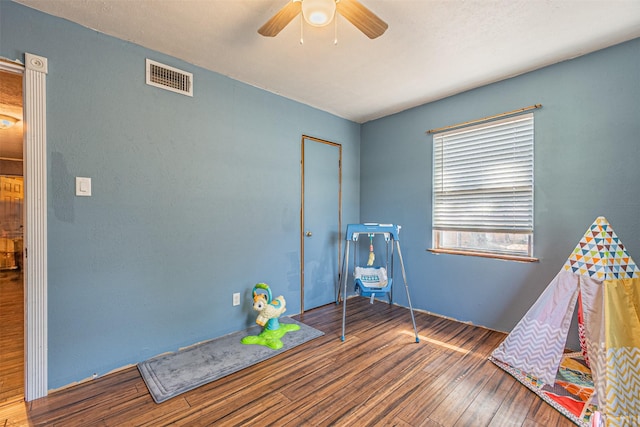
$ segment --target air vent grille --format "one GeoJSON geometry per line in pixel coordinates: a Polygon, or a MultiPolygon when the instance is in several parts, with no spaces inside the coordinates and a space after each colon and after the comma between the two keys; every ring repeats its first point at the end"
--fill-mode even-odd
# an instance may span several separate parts
{"type": "Polygon", "coordinates": [[[147,59],[146,62],[146,84],[189,96],[193,96],[193,74],[147,59]]]}

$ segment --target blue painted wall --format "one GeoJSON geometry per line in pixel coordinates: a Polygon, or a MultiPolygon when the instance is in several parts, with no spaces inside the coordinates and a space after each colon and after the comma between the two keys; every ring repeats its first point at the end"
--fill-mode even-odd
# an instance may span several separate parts
{"type": "Polygon", "coordinates": [[[178,60],[7,1],[0,1],[0,56],[16,60],[26,52],[49,58],[47,81],[49,312],[49,387],[55,388],[187,345],[248,327],[256,320],[250,304],[250,291],[256,282],[268,282],[275,293],[286,296],[289,315],[300,311],[299,237],[301,136],[305,134],[343,144],[343,222],[359,221],[359,125],[178,60]],[[147,57],[194,74],[195,97],[191,98],[145,85],[145,61],[147,57]],[[92,177],[92,197],[74,196],[74,176],[92,177]],[[243,307],[231,306],[233,292],[242,292],[243,307]]]}
{"type": "MultiPolygon", "coordinates": [[[[361,221],[395,222],[403,225],[402,241],[413,303],[418,308],[503,331],[509,331],[525,313],[556,274],[591,223],[599,215],[606,216],[631,254],[640,262],[640,101],[640,38],[604,50],[364,124],[362,128],[361,153],[361,221]],[[451,255],[436,255],[426,250],[431,247],[432,139],[427,130],[517,109],[539,103],[544,107],[535,111],[535,211],[534,254],[541,260],[536,263],[524,263],[451,255]]],[[[568,343],[575,348],[578,339],[574,334],[568,343]]],[[[399,302],[403,293],[397,292],[399,302]]]]}
{"type": "MultiPolygon", "coordinates": [[[[596,216],[606,215],[633,256],[640,261],[639,191],[640,127],[640,39],[368,123],[361,126],[172,58],[6,1],[0,1],[0,56],[15,59],[28,52],[49,58],[47,83],[49,184],[49,386],[55,388],[171,350],[248,326],[256,317],[250,308],[231,308],[231,293],[241,291],[246,302],[253,284],[264,280],[287,298],[290,314],[299,311],[299,250],[300,138],[303,133],[343,144],[343,223],[373,221],[402,224],[402,246],[414,307],[500,330],[510,330],[545,288],[596,216]],[[544,104],[535,114],[535,254],[541,261],[533,264],[448,255],[435,255],[425,250],[431,246],[431,138],[424,131],[535,104],[544,104]],[[146,57],[194,73],[194,99],[144,85],[144,61],[146,57]],[[93,197],[74,197],[74,176],[90,176],[93,180],[93,197]]],[[[396,292],[395,299],[404,305],[403,292],[396,292]]]]}

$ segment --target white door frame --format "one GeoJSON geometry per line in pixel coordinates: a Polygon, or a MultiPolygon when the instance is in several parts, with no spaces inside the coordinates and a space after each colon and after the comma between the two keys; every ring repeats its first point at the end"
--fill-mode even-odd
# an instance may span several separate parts
{"type": "Polygon", "coordinates": [[[25,53],[25,66],[14,62],[0,61],[0,70],[23,74],[23,112],[25,125],[23,154],[25,195],[25,234],[24,255],[25,305],[24,309],[25,323],[24,355],[25,359],[25,400],[29,401],[46,396],[48,391],[47,292],[47,181],[46,118],[46,75],[48,71],[47,58],[25,53]]]}

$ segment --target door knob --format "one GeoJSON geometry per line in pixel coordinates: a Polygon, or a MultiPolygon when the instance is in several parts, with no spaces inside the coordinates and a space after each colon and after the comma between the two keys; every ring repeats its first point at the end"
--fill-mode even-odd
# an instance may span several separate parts
{"type": "Polygon", "coordinates": [[[312,232],[310,231],[306,231],[305,234],[306,237],[310,237],[312,236],[312,232]]]}

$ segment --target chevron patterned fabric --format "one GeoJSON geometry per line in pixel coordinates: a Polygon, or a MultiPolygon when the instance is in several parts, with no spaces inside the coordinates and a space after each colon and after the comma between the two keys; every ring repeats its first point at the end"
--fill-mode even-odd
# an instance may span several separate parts
{"type": "MultiPolygon", "coordinates": [[[[495,364],[508,372],[577,424],[599,427],[640,427],[640,271],[605,217],[598,217],[586,232],[557,275],[537,301],[490,357],[495,364]],[[592,394],[597,397],[597,406],[588,399],[576,406],[575,401],[556,394],[559,385],[566,382],[566,375],[572,376],[576,374],[572,369],[566,370],[567,357],[563,353],[571,318],[575,309],[576,299],[580,305],[579,316],[579,331],[582,350],[579,371],[590,376],[592,394]],[[583,408],[576,413],[578,407],[583,408]]],[[[576,367],[576,358],[572,356],[571,366],[576,367]]]]}
{"type": "Polygon", "coordinates": [[[609,380],[606,388],[607,398],[607,412],[605,415],[609,425],[618,427],[629,426],[640,426],[640,377],[639,373],[640,359],[640,348],[620,348],[618,349],[611,349],[607,352],[606,375],[609,380]]]}
{"type": "Polygon", "coordinates": [[[561,270],[526,314],[507,337],[493,353],[493,357],[524,371],[547,383],[553,383],[565,345],[574,307],[578,296],[579,277],[572,273],[561,270]]]}
{"type": "Polygon", "coordinates": [[[563,351],[566,333],[563,337],[561,330],[531,319],[509,334],[501,346],[496,349],[491,356],[495,358],[520,369],[537,378],[544,383],[553,383],[563,351]]]}

